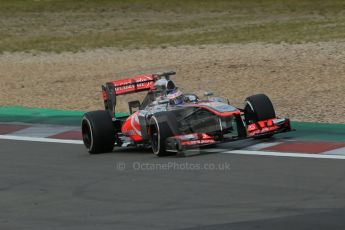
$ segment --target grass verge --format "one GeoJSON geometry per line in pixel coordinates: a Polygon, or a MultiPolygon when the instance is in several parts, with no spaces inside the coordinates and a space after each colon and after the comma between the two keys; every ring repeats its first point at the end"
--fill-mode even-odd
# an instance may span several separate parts
{"type": "Polygon", "coordinates": [[[81,0],[77,1],[61,0],[48,0],[44,1],[34,0],[0,0],[0,52],[27,51],[35,50],[60,52],[65,51],[81,51],[87,49],[107,47],[126,48],[159,47],[186,45],[262,42],[277,43],[283,42],[296,43],[338,40],[343,40],[345,36],[345,2],[341,0],[324,1],[320,0],[292,0],[288,1],[278,0],[234,0],[230,1],[224,0],[182,0],[161,1],[157,0],[81,0]]]}

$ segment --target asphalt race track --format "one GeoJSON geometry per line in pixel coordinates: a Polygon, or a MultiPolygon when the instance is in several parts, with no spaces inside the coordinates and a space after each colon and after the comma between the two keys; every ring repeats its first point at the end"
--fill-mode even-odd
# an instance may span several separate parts
{"type": "Polygon", "coordinates": [[[88,155],[82,145],[4,140],[0,140],[0,179],[0,229],[154,229],[314,229],[344,229],[345,221],[345,169],[343,160],[238,155],[226,153],[203,154],[189,157],[172,157],[156,158],[148,151],[132,150],[128,152],[118,151],[112,153],[99,155],[88,155]],[[206,164],[216,166],[206,168],[206,164]]]}

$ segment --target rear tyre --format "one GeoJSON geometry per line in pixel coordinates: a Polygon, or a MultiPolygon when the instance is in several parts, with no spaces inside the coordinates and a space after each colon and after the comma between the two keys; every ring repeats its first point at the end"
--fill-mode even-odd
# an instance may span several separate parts
{"type": "Polygon", "coordinates": [[[100,153],[111,152],[113,149],[115,141],[115,130],[113,122],[111,117],[108,111],[102,110],[98,110],[100,111],[95,111],[89,112],[85,114],[82,120],[82,133],[83,141],[85,146],[88,150],[90,154],[95,154],[100,153]]]}
{"type": "Polygon", "coordinates": [[[157,156],[163,156],[170,155],[166,150],[166,139],[169,137],[173,136],[173,133],[171,128],[167,120],[167,117],[161,116],[155,116],[155,115],[151,117],[150,124],[150,132],[151,146],[153,153],[157,156]]]}
{"type": "MultiPolygon", "coordinates": [[[[247,125],[250,124],[255,123],[261,120],[264,120],[276,118],[275,110],[271,101],[265,94],[258,94],[246,98],[245,103],[244,112],[245,122],[247,125]]],[[[273,136],[272,134],[261,136],[256,138],[265,138],[273,136]]]]}

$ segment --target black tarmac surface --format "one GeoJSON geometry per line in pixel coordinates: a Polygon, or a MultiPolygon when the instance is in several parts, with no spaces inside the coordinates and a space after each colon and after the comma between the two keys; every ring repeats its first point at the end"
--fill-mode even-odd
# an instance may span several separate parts
{"type": "Polygon", "coordinates": [[[345,160],[312,159],[256,156],[244,156],[221,153],[207,154],[182,158],[172,157],[156,158],[148,151],[131,150],[127,152],[121,151],[98,155],[89,155],[82,145],[44,143],[0,140],[0,229],[78,229],[82,230],[107,229],[233,229],[237,230],[252,229],[276,230],[281,229],[345,229],[345,160]]]}

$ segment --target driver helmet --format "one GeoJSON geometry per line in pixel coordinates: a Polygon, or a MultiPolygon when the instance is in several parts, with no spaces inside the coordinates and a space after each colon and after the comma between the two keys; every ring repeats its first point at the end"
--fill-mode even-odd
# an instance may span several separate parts
{"type": "Polygon", "coordinates": [[[179,90],[177,89],[173,89],[175,90],[168,91],[167,95],[167,99],[168,99],[170,104],[173,105],[178,105],[184,103],[184,97],[183,93],[179,90]]]}

